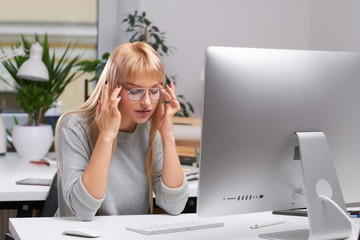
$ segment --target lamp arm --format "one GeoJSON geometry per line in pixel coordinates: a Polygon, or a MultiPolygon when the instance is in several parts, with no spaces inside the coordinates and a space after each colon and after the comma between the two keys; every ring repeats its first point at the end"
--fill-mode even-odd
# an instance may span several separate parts
{"type": "Polygon", "coordinates": [[[23,46],[19,46],[21,47],[14,49],[10,52],[4,53],[0,55],[0,62],[4,61],[10,58],[17,56],[25,56],[25,52],[23,46]]]}

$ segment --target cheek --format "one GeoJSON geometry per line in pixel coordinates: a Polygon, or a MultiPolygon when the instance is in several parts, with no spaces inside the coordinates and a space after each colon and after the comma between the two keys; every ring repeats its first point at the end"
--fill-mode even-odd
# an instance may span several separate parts
{"type": "Polygon", "coordinates": [[[118,110],[119,108],[120,112],[123,112],[127,110],[128,108],[129,110],[130,103],[129,105],[128,101],[122,98],[120,102],[119,101],[118,110]]]}
{"type": "Polygon", "coordinates": [[[152,108],[154,114],[158,106],[158,101],[153,103],[153,107],[152,108]]]}
{"type": "Polygon", "coordinates": [[[135,108],[136,102],[129,100],[127,96],[125,95],[127,94],[122,93],[121,95],[121,99],[119,103],[118,108],[121,113],[125,113],[129,112],[133,109],[135,108]]]}

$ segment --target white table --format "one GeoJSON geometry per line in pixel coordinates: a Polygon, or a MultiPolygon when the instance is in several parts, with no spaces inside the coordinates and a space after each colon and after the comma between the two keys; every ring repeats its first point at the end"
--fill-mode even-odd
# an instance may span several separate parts
{"type": "Polygon", "coordinates": [[[49,186],[16,185],[16,181],[26,178],[39,178],[52,179],[57,171],[56,167],[51,167],[43,165],[39,165],[30,163],[31,159],[21,158],[15,153],[7,153],[6,156],[0,156],[0,209],[19,209],[18,216],[28,216],[32,214],[32,209],[36,208],[43,205],[49,190],[49,186]]]}
{"type": "MultiPolygon", "coordinates": [[[[214,239],[218,240],[235,239],[259,239],[258,235],[264,233],[301,229],[308,228],[308,222],[306,217],[281,216],[273,215],[268,211],[263,213],[246,214],[213,218],[210,219],[224,222],[225,227],[176,233],[164,234],[152,236],[148,236],[126,230],[126,227],[147,224],[179,222],[198,219],[197,214],[183,214],[178,216],[162,215],[143,215],[121,216],[103,216],[95,217],[93,221],[89,222],[84,222],[76,220],[76,218],[10,218],[9,228],[15,239],[27,240],[68,239],[84,239],[61,234],[64,230],[75,227],[84,227],[93,228],[101,232],[101,237],[96,239],[119,239],[123,240],[132,239],[142,240],[140,239],[174,240],[178,239],[195,240],[205,239],[210,240],[214,239]],[[254,230],[249,228],[251,225],[260,224],[265,224],[276,221],[281,221],[286,219],[286,223],[254,230]]],[[[354,232],[351,239],[357,239],[354,232]]],[[[356,224],[360,225],[360,220],[356,220],[356,224]]]]}
{"type": "Polygon", "coordinates": [[[197,197],[198,191],[198,181],[196,180],[192,180],[194,181],[188,181],[189,191],[189,197],[197,197]]]}
{"type": "MultiPolygon", "coordinates": [[[[41,178],[52,179],[57,171],[58,170],[54,167],[29,163],[31,159],[21,158],[15,153],[7,153],[6,156],[0,156],[0,209],[18,209],[18,216],[32,216],[32,209],[42,208],[49,191],[49,186],[16,185],[16,181],[26,178],[41,178]]],[[[198,181],[189,181],[189,197],[196,198],[197,195],[198,181]]],[[[55,157],[55,153],[51,153],[49,157],[55,157]]]]}
{"type": "MultiPolygon", "coordinates": [[[[49,186],[16,185],[15,181],[27,178],[43,178],[52,179],[54,176],[57,170],[55,167],[44,166],[30,163],[30,159],[25,159],[19,158],[16,153],[7,153],[6,156],[0,156],[0,202],[9,201],[14,201],[45,200],[49,190],[49,186]]],[[[198,181],[189,181],[189,197],[196,197],[197,195],[198,181]]],[[[54,152],[50,156],[55,157],[54,152]]]]}

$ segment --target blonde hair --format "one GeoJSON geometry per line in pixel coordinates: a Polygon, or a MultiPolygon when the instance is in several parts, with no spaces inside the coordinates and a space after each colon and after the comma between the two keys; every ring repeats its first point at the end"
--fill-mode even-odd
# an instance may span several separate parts
{"type": "MultiPolygon", "coordinates": [[[[90,130],[90,138],[93,145],[96,143],[99,133],[98,127],[95,121],[97,102],[102,100],[103,88],[106,80],[108,81],[109,87],[109,96],[117,86],[127,81],[131,81],[137,74],[145,74],[153,79],[157,79],[163,86],[165,78],[165,70],[160,58],[156,51],[148,44],[141,42],[135,42],[133,43],[126,43],[119,46],[112,52],[109,58],[94,90],[88,100],[79,107],[62,115],[57,123],[56,132],[57,133],[62,121],[65,116],[72,113],[75,113],[83,115],[85,120],[89,120],[90,130]]],[[[149,150],[146,158],[145,167],[149,188],[149,195],[150,213],[153,213],[153,188],[152,181],[154,174],[154,154],[157,128],[158,124],[156,116],[161,109],[161,101],[159,101],[155,111],[150,118],[149,145],[149,150]]],[[[58,148],[57,142],[57,134],[55,135],[55,147],[58,148]]],[[[116,138],[113,144],[113,149],[115,149],[116,143],[116,138]]]]}

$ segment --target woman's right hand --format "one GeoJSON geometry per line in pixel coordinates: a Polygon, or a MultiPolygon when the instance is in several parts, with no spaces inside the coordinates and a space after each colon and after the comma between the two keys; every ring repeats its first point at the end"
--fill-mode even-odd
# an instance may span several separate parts
{"type": "Polygon", "coordinates": [[[120,94],[122,88],[121,85],[115,88],[109,98],[109,85],[107,80],[106,80],[103,91],[103,97],[102,101],[98,103],[96,114],[96,122],[100,132],[99,137],[101,136],[111,141],[112,141],[117,137],[121,121],[121,114],[118,108],[118,105],[121,99],[120,94]]]}

